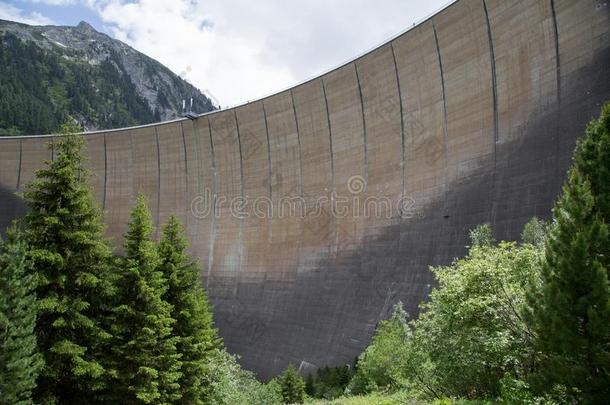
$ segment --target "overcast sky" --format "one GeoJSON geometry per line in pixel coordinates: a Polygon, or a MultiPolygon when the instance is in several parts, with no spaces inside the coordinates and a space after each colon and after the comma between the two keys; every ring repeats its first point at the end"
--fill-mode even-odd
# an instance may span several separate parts
{"type": "Polygon", "coordinates": [[[34,24],[76,25],[80,20],[85,20],[98,29],[156,59],[209,95],[223,107],[250,101],[288,87],[328,70],[381,43],[439,9],[452,0],[291,0],[20,0],[0,0],[0,18],[34,24]]]}

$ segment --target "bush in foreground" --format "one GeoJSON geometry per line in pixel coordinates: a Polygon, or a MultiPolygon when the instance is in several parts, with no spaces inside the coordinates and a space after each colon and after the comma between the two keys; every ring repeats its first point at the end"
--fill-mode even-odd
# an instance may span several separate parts
{"type": "Polygon", "coordinates": [[[228,353],[223,350],[215,350],[214,356],[209,365],[209,372],[207,379],[209,386],[209,392],[207,398],[207,403],[211,405],[249,405],[253,404],[268,405],[278,405],[283,403],[281,388],[276,380],[272,380],[269,384],[264,384],[260,382],[255,378],[254,374],[241,368],[237,361],[237,357],[228,353]]]}

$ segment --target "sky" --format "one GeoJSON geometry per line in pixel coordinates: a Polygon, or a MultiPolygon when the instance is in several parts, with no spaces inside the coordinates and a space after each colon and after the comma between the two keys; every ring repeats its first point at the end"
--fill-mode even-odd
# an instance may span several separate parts
{"type": "Polygon", "coordinates": [[[329,70],[382,43],[448,4],[452,0],[307,0],[303,1],[273,0],[0,0],[0,18],[36,25],[77,25],[82,19],[98,30],[122,41],[162,63],[211,97],[214,102],[222,107],[238,105],[282,90],[329,70]]]}

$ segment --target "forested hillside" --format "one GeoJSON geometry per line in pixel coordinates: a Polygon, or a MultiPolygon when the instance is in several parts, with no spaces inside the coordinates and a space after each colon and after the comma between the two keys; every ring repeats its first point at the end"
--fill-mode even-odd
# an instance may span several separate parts
{"type": "Polygon", "coordinates": [[[199,91],[158,63],[124,44],[96,31],[85,22],[76,27],[32,27],[0,20],[0,135],[41,134],[54,132],[70,116],[76,119],[86,130],[107,129],[143,124],[175,118],[181,114],[182,99],[193,97],[193,113],[203,113],[214,109],[212,102],[199,91]]]}

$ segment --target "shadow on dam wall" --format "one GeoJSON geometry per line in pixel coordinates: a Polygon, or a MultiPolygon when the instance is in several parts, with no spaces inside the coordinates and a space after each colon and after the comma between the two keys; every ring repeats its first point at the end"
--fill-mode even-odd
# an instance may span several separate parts
{"type": "Polygon", "coordinates": [[[299,272],[294,283],[266,280],[262,282],[239,281],[235,296],[223,290],[222,285],[233,285],[234,281],[215,280],[212,293],[217,325],[230,351],[241,354],[241,363],[248,369],[256,370],[260,378],[268,379],[281,372],[287,363],[292,363],[306,372],[328,365],[349,364],[369,343],[378,322],[388,316],[393,305],[400,300],[412,318],[417,316],[420,304],[436,285],[428,266],[447,265],[466,254],[470,230],[482,223],[491,223],[496,240],[519,240],[524,224],[533,217],[549,220],[553,203],[560,192],[577,138],[584,134],[586,123],[597,115],[603,100],[592,96],[585,104],[574,105],[579,114],[589,114],[580,122],[563,122],[555,109],[531,114],[526,130],[518,138],[498,144],[495,155],[477,161],[478,169],[465,178],[447,185],[445,196],[420,209],[414,218],[399,221],[385,227],[376,235],[365,237],[357,247],[352,247],[350,231],[337,229],[338,238],[337,249],[316,263],[314,268],[299,272]]]}
{"type": "MultiPolygon", "coordinates": [[[[320,261],[314,269],[300,272],[293,284],[266,281],[262,283],[240,283],[235,297],[213,301],[216,311],[216,322],[229,350],[242,354],[241,362],[247,368],[256,370],[261,378],[268,379],[279,373],[290,362],[307,371],[328,365],[349,364],[368,344],[378,322],[387,317],[394,303],[401,300],[410,316],[417,316],[419,303],[427,297],[435,282],[427,266],[446,265],[454,258],[465,254],[468,241],[468,230],[481,223],[491,221],[488,216],[476,212],[462,216],[453,212],[447,217],[443,201],[424,208],[416,218],[385,227],[378,236],[366,237],[360,246],[337,251],[320,261]],[[246,346],[257,347],[256,351],[246,350],[246,346]],[[277,353],[287,353],[287,357],[277,357],[277,353]],[[261,370],[260,364],[272,365],[261,370]]],[[[485,173],[471,177],[467,183],[455,184],[451,194],[453,208],[469,210],[490,203],[488,196],[493,177],[485,173]]],[[[340,237],[349,238],[344,232],[340,237]]],[[[512,240],[519,236],[509,235],[512,240]]]]}
{"type": "Polygon", "coordinates": [[[22,198],[18,196],[14,190],[9,190],[0,185],[0,235],[5,235],[6,228],[11,224],[13,220],[22,217],[26,211],[26,205],[22,198]]]}
{"type": "MultiPolygon", "coordinates": [[[[417,316],[419,303],[426,298],[435,283],[428,266],[451,264],[452,259],[465,255],[469,229],[485,222],[491,223],[497,240],[518,240],[524,224],[534,216],[550,219],[553,204],[561,190],[577,138],[583,136],[588,122],[598,116],[602,104],[610,98],[610,60],[609,35],[604,34],[586,64],[565,74],[557,60],[557,83],[553,97],[543,99],[540,104],[527,106],[527,115],[516,119],[509,114],[498,115],[493,154],[477,161],[468,175],[447,183],[442,196],[421,208],[416,218],[385,225],[353,245],[350,228],[335,224],[334,234],[338,243],[310,268],[299,269],[294,280],[284,281],[266,279],[259,281],[214,278],[210,284],[210,293],[215,309],[217,324],[229,350],[242,356],[241,363],[264,379],[274,376],[291,362],[306,372],[321,366],[350,363],[369,342],[377,323],[386,316],[395,302],[401,300],[412,317],[417,316]]],[[[572,60],[562,60],[568,67],[572,60]]]]}
{"type": "MultiPolygon", "coordinates": [[[[216,323],[229,351],[242,355],[241,364],[266,379],[280,372],[290,361],[306,371],[320,366],[350,363],[368,343],[376,325],[400,299],[413,318],[434,285],[429,265],[445,265],[466,252],[468,230],[483,222],[491,222],[497,239],[517,240],[523,226],[532,216],[547,218],[566,175],[575,141],[610,96],[610,7],[597,0],[548,0],[542,1],[458,0],[444,11],[376,49],[336,69],[286,91],[241,106],[186,120],[88,134],[86,138],[95,198],[104,209],[108,234],[118,246],[123,237],[135,194],[142,190],[149,198],[156,223],[163,223],[171,213],[184,220],[192,251],[203,265],[202,279],[214,308],[216,323]],[[411,196],[416,204],[414,216],[377,219],[349,217],[338,219],[329,214],[317,221],[291,218],[234,218],[225,204],[218,216],[194,217],[191,203],[206,190],[228,199],[265,196],[274,201],[295,195],[309,199],[334,192],[344,196],[349,176],[362,176],[369,184],[363,195],[411,196]],[[430,165],[420,146],[429,141],[438,148],[430,165]],[[424,129],[420,134],[413,125],[419,122],[424,129]]],[[[50,137],[0,139],[0,210],[0,226],[23,213],[23,203],[10,189],[28,182],[41,161],[50,157],[45,144],[50,137]]]]}

